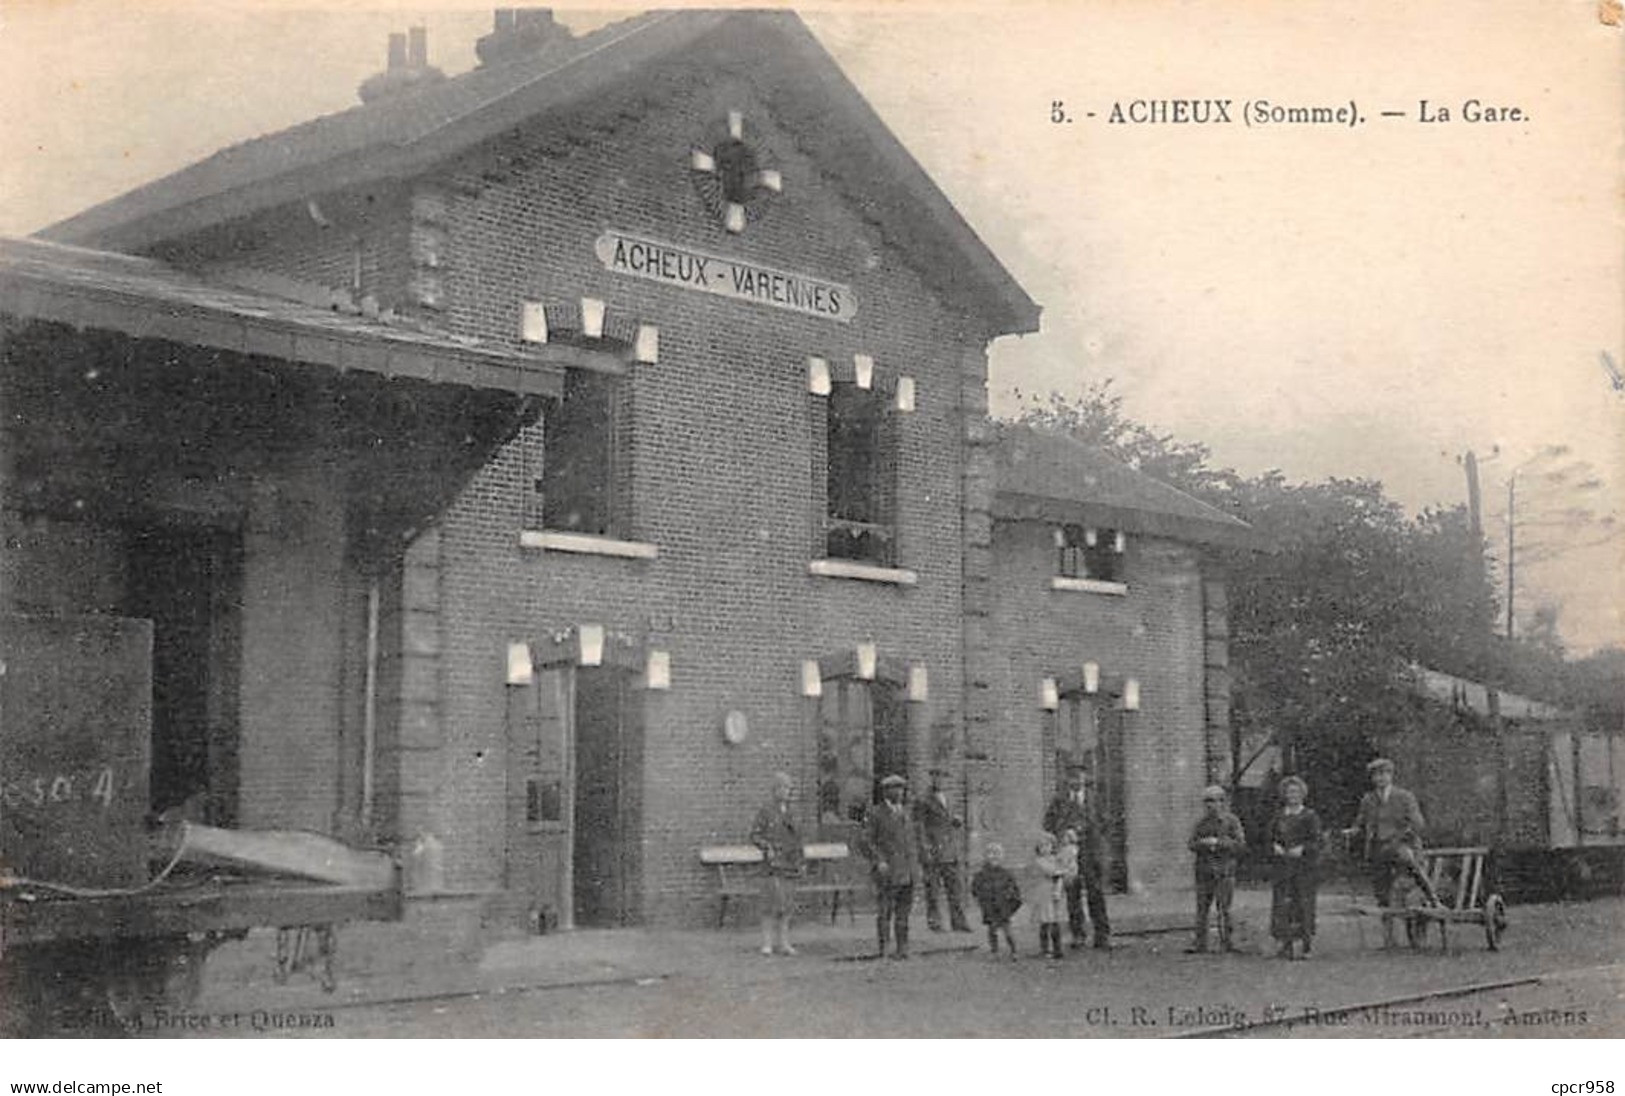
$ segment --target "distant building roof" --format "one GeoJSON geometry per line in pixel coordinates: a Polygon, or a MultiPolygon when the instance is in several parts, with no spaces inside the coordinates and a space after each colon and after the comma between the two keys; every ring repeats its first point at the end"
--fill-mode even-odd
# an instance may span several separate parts
{"type": "Polygon", "coordinates": [[[1197,543],[1253,548],[1262,547],[1262,541],[1250,525],[1071,437],[1016,424],[999,423],[997,429],[996,518],[1083,524],[1197,543]]]}
{"type": "Polygon", "coordinates": [[[563,367],[540,357],[479,344],[447,334],[210,282],[154,260],[30,240],[0,238],[0,314],[116,331],[138,338],[156,338],[303,363],[523,393],[559,394],[563,367]]]}
{"type": "Polygon", "coordinates": [[[415,176],[537,116],[587,105],[622,85],[636,82],[689,50],[708,48],[753,64],[769,108],[818,162],[827,179],[878,222],[938,291],[987,318],[996,334],[1036,331],[1039,310],[792,12],[691,10],[649,13],[608,25],[579,38],[560,34],[536,50],[441,81],[435,81],[224,149],[207,159],[49,227],[38,234],[48,240],[138,252],[236,218],[353,186],[415,176]]]}
{"type": "Polygon", "coordinates": [[[1570,714],[1560,707],[1511,693],[1497,690],[1481,683],[1414,664],[1410,669],[1410,685],[1418,695],[1487,717],[1498,714],[1504,718],[1516,720],[1553,721],[1567,718],[1570,714]]]}

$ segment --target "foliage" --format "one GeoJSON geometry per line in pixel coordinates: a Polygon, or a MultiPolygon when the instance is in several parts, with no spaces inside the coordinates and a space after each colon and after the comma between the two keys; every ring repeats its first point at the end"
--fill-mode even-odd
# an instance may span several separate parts
{"type": "Polygon", "coordinates": [[[1233,717],[1243,735],[1255,741],[1273,734],[1289,770],[1303,771],[1317,788],[1317,800],[1336,814],[1348,808],[1364,785],[1362,762],[1370,757],[1375,731],[1414,722],[1416,699],[1400,682],[1405,667],[1416,662],[1465,677],[1497,683],[1510,680],[1509,667],[1524,664],[1526,643],[1511,651],[1494,633],[1497,610],[1494,587],[1464,507],[1430,510],[1412,518],[1371,479],[1331,479],[1317,483],[1289,483],[1278,470],[1247,478],[1213,466],[1206,446],[1177,440],[1129,419],[1109,381],[1089,386],[1076,402],[1054,395],[1027,408],[1020,420],[1035,427],[1067,433],[1252,524],[1270,550],[1215,552],[1229,587],[1233,717]]]}

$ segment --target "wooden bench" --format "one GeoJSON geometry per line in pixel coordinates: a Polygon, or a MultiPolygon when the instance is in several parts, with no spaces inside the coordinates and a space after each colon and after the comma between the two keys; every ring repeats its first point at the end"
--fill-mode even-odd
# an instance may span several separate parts
{"type": "MultiPolygon", "coordinates": [[[[725,926],[730,900],[758,897],[762,891],[760,866],[764,859],[762,851],[753,844],[703,846],[699,851],[700,862],[716,870],[719,901],[718,928],[725,926]]],[[[841,900],[845,896],[850,920],[855,920],[854,903],[856,884],[844,870],[851,853],[844,842],[805,843],[803,852],[807,867],[807,873],[793,882],[797,894],[829,895],[831,900],[831,922],[836,920],[841,900]]]]}

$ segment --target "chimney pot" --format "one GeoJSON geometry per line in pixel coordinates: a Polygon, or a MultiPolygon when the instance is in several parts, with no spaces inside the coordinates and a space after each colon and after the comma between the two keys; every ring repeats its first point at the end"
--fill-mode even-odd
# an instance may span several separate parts
{"type": "Polygon", "coordinates": [[[375,74],[363,82],[357,90],[363,104],[416,90],[443,81],[444,73],[428,65],[426,27],[412,27],[409,33],[390,33],[388,39],[388,62],[386,70],[375,74]]]}
{"type": "Polygon", "coordinates": [[[552,8],[540,7],[495,9],[493,31],[476,42],[476,53],[482,65],[498,64],[537,54],[559,42],[568,41],[572,36],[568,28],[556,22],[552,8]]]}
{"type": "Polygon", "coordinates": [[[538,7],[516,8],[515,17],[515,29],[521,31],[550,27],[554,21],[552,8],[538,7]]]}

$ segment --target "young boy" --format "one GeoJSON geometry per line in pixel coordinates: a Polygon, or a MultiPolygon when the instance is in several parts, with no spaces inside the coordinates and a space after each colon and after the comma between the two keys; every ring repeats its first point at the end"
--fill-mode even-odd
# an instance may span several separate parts
{"type": "Polygon", "coordinates": [[[1208,916],[1210,905],[1215,910],[1221,951],[1234,951],[1231,930],[1231,909],[1238,855],[1245,849],[1245,835],[1240,821],[1228,810],[1224,788],[1214,785],[1206,788],[1203,794],[1204,813],[1194,826],[1188,846],[1195,856],[1196,911],[1195,936],[1187,955],[1208,952],[1208,916]]]}
{"type": "Polygon", "coordinates": [[[990,950],[995,957],[999,951],[999,933],[1003,933],[1012,961],[1019,956],[1011,932],[1010,923],[1022,903],[1020,888],[1013,874],[1003,866],[1003,848],[995,843],[987,846],[982,863],[972,880],[971,891],[980,908],[987,931],[990,950]]]}

